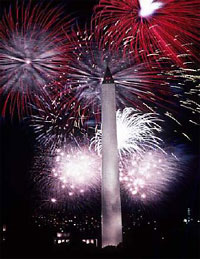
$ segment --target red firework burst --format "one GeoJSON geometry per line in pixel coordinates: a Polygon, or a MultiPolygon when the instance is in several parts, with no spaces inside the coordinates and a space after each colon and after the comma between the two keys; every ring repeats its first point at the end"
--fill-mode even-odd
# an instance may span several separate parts
{"type": "Polygon", "coordinates": [[[126,51],[133,51],[136,55],[141,51],[143,59],[148,60],[148,57],[157,51],[157,49],[161,50],[163,54],[173,60],[176,64],[183,65],[185,56],[191,56],[198,59],[196,52],[195,45],[199,40],[200,16],[200,4],[199,0],[154,0],[100,0],[100,3],[95,8],[96,15],[94,17],[94,21],[97,34],[103,44],[104,45],[108,44],[110,49],[117,49],[122,47],[126,51]]]}
{"type": "Polygon", "coordinates": [[[60,18],[62,12],[61,8],[53,8],[49,5],[33,5],[31,1],[26,5],[24,1],[19,5],[11,6],[9,10],[5,11],[0,23],[0,91],[1,103],[3,103],[2,114],[5,115],[8,105],[11,116],[14,114],[15,108],[17,105],[18,115],[20,116],[29,111],[28,103],[33,103],[39,105],[37,96],[45,96],[49,94],[46,90],[46,85],[53,80],[60,79],[67,71],[67,63],[70,58],[70,47],[65,37],[71,22],[60,18]]]}

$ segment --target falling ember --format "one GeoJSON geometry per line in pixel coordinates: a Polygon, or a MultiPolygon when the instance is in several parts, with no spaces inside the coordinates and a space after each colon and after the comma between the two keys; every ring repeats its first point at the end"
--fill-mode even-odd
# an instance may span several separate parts
{"type": "MultiPolygon", "coordinates": [[[[130,107],[123,110],[119,110],[116,112],[117,128],[118,151],[120,156],[126,156],[135,153],[139,156],[144,154],[146,149],[157,149],[161,146],[162,140],[154,134],[163,131],[157,123],[162,121],[158,116],[158,114],[148,113],[142,113],[130,107]]],[[[102,147],[102,130],[97,130],[96,136],[92,139],[91,144],[91,148],[94,144],[96,150],[100,155],[102,147]]]]}
{"type": "Polygon", "coordinates": [[[145,153],[142,157],[137,154],[133,154],[132,156],[125,161],[121,159],[120,172],[120,180],[122,188],[127,192],[130,198],[137,202],[148,203],[155,202],[161,200],[167,191],[177,182],[181,175],[182,164],[181,160],[171,154],[164,153],[159,150],[153,150],[145,153]]]}

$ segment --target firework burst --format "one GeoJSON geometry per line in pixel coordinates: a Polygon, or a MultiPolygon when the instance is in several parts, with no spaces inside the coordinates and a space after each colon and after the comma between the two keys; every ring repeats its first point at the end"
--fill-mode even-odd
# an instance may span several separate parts
{"type": "MultiPolygon", "coordinates": [[[[70,205],[70,208],[79,206],[78,204],[85,200],[92,201],[91,196],[95,197],[100,191],[101,181],[101,161],[100,157],[86,147],[76,148],[72,147],[70,148],[57,149],[54,154],[46,152],[42,155],[40,154],[36,160],[34,179],[38,186],[45,204],[59,206],[70,205]]],[[[136,203],[149,205],[161,201],[173,190],[175,186],[178,186],[184,177],[183,172],[190,159],[183,154],[182,148],[167,148],[163,151],[159,149],[149,150],[147,149],[142,156],[138,153],[133,153],[128,156],[121,158],[119,163],[120,181],[121,190],[125,196],[136,203]]]]}
{"type": "Polygon", "coordinates": [[[199,10],[200,5],[198,0],[189,1],[185,0],[178,1],[174,0],[107,0],[100,0],[99,4],[95,8],[96,14],[94,17],[96,31],[103,45],[108,45],[111,50],[123,47],[125,51],[133,51],[137,55],[140,51],[142,57],[145,61],[157,51],[158,49],[162,51],[162,54],[168,57],[177,64],[183,64],[184,57],[191,56],[198,58],[195,46],[199,41],[199,30],[200,18],[199,10]]]}
{"type": "MultiPolygon", "coordinates": [[[[144,154],[146,149],[155,149],[159,147],[162,142],[160,138],[154,134],[161,132],[161,128],[157,123],[162,121],[159,119],[157,114],[147,113],[143,114],[139,112],[132,108],[125,108],[123,111],[119,110],[116,112],[117,130],[118,149],[120,157],[126,156],[135,153],[139,156],[144,154]]],[[[102,130],[98,130],[95,136],[91,142],[91,148],[94,144],[96,152],[101,155],[102,143],[102,130]]]]}
{"type": "Polygon", "coordinates": [[[93,152],[89,151],[87,147],[73,147],[68,144],[68,148],[56,149],[54,153],[47,151],[41,153],[36,159],[35,165],[32,171],[37,171],[37,173],[34,173],[34,180],[38,186],[40,190],[43,200],[50,202],[52,204],[60,204],[66,201],[71,202],[80,200],[89,199],[91,192],[94,196],[94,194],[99,188],[100,184],[100,180],[101,162],[99,157],[93,152]],[[38,169],[41,172],[38,175],[38,169]]]}
{"type": "MultiPolygon", "coordinates": [[[[127,106],[131,106],[140,111],[162,113],[164,117],[171,120],[176,123],[175,127],[180,126],[185,123],[185,117],[181,118],[181,113],[187,113],[188,121],[193,121],[193,124],[198,124],[199,110],[198,100],[199,90],[199,72],[194,63],[188,61],[183,64],[189,68],[178,67],[168,64],[168,59],[165,59],[158,51],[156,55],[158,62],[149,62],[147,67],[146,63],[138,63],[124,56],[121,51],[112,54],[105,49],[100,47],[93,34],[89,34],[86,30],[82,32],[79,28],[73,32],[70,39],[74,48],[74,62],[71,64],[66,83],[66,91],[71,90],[80,104],[82,116],[82,121],[87,121],[88,117],[95,116],[97,122],[100,121],[101,97],[101,90],[106,66],[109,65],[116,87],[117,108],[122,109],[127,106]]],[[[181,132],[185,136],[189,133],[181,132]]]]}
{"type": "Polygon", "coordinates": [[[36,140],[42,145],[50,150],[54,153],[55,149],[60,148],[64,145],[64,146],[68,144],[74,139],[74,135],[78,129],[79,133],[79,136],[82,132],[80,127],[81,121],[81,116],[79,119],[79,113],[76,112],[78,103],[77,103],[75,98],[69,94],[64,96],[60,95],[59,97],[56,92],[57,96],[52,96],[51,99],[49,98],[44,99],[40,98],[42,104],[40,108],[33,105],[32,110],[36,113],[31,115],[31,116],[28,120],[33,128],[36,135],[36,140]],[[65,100],[63,103],[63,97],[65,100]]]}
{"type": "Polygon", "coordinates": [[[0,24],[0,82],[1,86],[0,90],[0,94],[5,96],[4,98],[3,115],[5,115],[7,106],[10,104],[10,113],[12,116],[16,105],[17,107],[19,116],[28,110],[27,102],[38,104],[38,103],[34,96],[44,96],[48,95],[45,86],[54,79],[60,79],[66,73],[67,69],[65,64],[68,62],[70,54],[70,48],[68,43],[67,43],[65,34],[68,29],[71,22],[66,22],[62,19],[58,20],[61,14],[61,10],[57,8],[50,9],[49,6],[37,5],[33,6],[31,2],[26,6],[22,1],[22,4],[11,7],[7,13],[6,10],[0,24]]]}
{"type": "Polygon", "coordinates": [[[165,153],[159,150],[155,150],[151,151],[147,151],[142,157],[137,154],[133,154],[129,159],[122,161],[121,159],[120,174],[120,180],[122,188],[126,192],[127,192],[130,198],[137,202],[148,203],[156,202],[162,199],[167,192],[169,192],[182,176],[183,165],[183,161],[178,157],[172,153],[165,152],[165,153]]]}
{"type": "Polygon", "coordinates": [[[100,162],[99,158],[94,154],[88,150],[84,149],[78,150],[80,149],[73,149],[64,153],[62,150],[57,150],[56,162],[56,166],[52,170],[54,178],[55,176],[61,183],[63,188],[67,188],[69,196],[76,194],[87,192],[88,190],[93,189],[97,183],[99,179],[99,174],[101,167],[99,162],[100,162]]]}
{"type": "MultiPolygon", "coordinates": [[[[151,69],[147,69],[144,63],[139,64],[128,58],[124,58],[120,51],[114,55],[112,55],[104,49],[99,49],[98,44],[95,43],[94,35],[88,34],[86,30],[81,32],[79,28],[70,38],[74,46],[74,55],[75,59],[70,67],[71,71],[68,73],[65,88],[74,90],[77,98],[80,102],[83,110],[87,111],[96,115],[100,114],[101,94],[101,89],[105,71],[107,65],[109,65],[116,87],[117,108],[121,108],[125,107],[129,104],[139,110],[153,110],[149,106],[157,105],[164,108],[167,104],[172,103],[172,97],[168,81],[169,75],[166,75],[160,68],[160,66],[155,64],[154,62],[150,63],[151,69]]],[[[163,59],[158,56],[158,62],[162,63],[163,59]]]]}

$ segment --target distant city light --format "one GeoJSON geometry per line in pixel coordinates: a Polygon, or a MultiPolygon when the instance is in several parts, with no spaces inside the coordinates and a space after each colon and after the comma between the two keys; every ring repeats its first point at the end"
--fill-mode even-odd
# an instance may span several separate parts
{"type": "Polygon", "coordinates": [[[7,231],[6,230],[6,225],[3,225],[3,232],[7,231]]]}
{"type": "Polygon", "coordinates": [[[61,237],[63,235],[61,233],[57,233],[57,237],[61,237]]]}

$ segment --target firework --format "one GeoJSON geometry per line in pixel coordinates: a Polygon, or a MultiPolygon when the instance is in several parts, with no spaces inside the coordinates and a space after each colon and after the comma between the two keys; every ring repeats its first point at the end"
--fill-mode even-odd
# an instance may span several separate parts
{"type": "Polygon", "coordinates": [[[200,22],[199,9],[200,5],[198,0],[189,1],[185,0],[178,1],[172,0],[104,0],[100,0],[99,4],[95,8],[96,14],[94,17],[96,31],[103,45],[108,45],[111,50],[123,47],[128,52],[133,51],[136,55],[141,51],[142,58],[146,60],[159,49],[163,54],[171,59],[177,64],[182,64],[185,56],[192,56],[197,58],[195,44],[199,42],[199,26],[200,22]]]}
{"type": "Polygon", "coordinates": [[[147,151],[142,157],[137,154],[133,154],[130,158],[125,161],[121,161],[120,172],[120,180],[122,188],[126,191],[131,199],[137,202],[147,203],[156,202],[162,199],[165,194],[178,182],[182,175],[181,171],[183,168],[183,163],[180,158],[173,154],[174,153],[163,152],[159,150],[155,150],[151,151],[147,151]]]}
{"type": "Polygon", "coordinates": [[[69,143],[68,148],[56,149],[54,153],[47,151],[40,152],[38,157],[36,159],[35,165],[32,171],[37,171],[34,175],[34,180],[40,189],[43,200],[44,200],[56,205],[61,204],[66,201],[70,202],[71,201],[77,200],[88,199],[91,193],[95,194],[95,191],[99,190],[100,181],[100,177],[101,163],[100,159],[95,153],[88,150],[88,147],[71,147],[69,143]],[[38,174],[38,169],[40,173],[38,174]]]}
{"type": "Polygon", "coordinates": [[[76,109],[77,104],[76,99],[68,93],[68,96],[65,95],[64,97],[61,96],[53,98],[48,98],[41,100],[43,105],[39,108],[33,105],[33,110],[36,112],[27,120],[31,120],[31,125],[36,135],[36,140],[42,145],[50,150],[54,153],[55,149],[62,147],[63,145],[67,145],[70,141],[74,140],[74,136],[77,128],[79,132],[79,136],[82,132],[80,126],[81,122],[81,118],[79,118],[76,109]],[[65,102],[62,102],[63,97],[65,100],[65,102]]]}
{"type": "Polygon", "coordinates": [[[99,173],[101,169],[100,162],[99,158],[94,154],[86,149],[73,149],[64,153],[62,150],[57,150],[57,154],[56,159],[55,166],[52,170],[53,176],[57,178],[61,183],[63,189],[67,188],[68,195],[71,196],[75,194],[81,194],[95,188],[95,186],[98,182],[99,178],[99,173]]]}
{"type": "Polygon", "coordinates": [[[28,111],[27,102],[38,104],[38,97],[36,100],[34,96],[47,96],[46,85],[51,81],[55,79],[59,79],[63,77],[67,71],[66,64],[69,60],[70,47],[66,40],[66,33],[71,22],[66,22],[62,19],[59,18],[61,14],[61,10],[57,8],[50,8],[50,6],[37,5],[33,6],[31,2],[27,5],[23,4],[10,7],[9,11],[4,13],[0,23],[0,85],[1,83],[0,93],[4,102],[2,114],[5,115],[7,106],[10,106],[9,111],[12,116],[14,112],[15,106],[17,106],[18,112],[18,116],[28,111]]]}
{"type": "MultiPolygon", "coordinates": [[[[58,206],[66,204],[66,202],[70,202],[70,207],[77,207],[79,203],[85,199],[92,202],[91,193],[94,198],[100,191],[101,181],[101,159],[93,152],[88,150],[88,147],[75,148],[71,147],[66,149],[57,149],[53,155],[45,151],[43,155],[40,154],[36,160],[34,179],[38,186],[43,199],[46,203],[58,206]],[[77,201],[72,205],[70,201],[77,201]]],[[[121,190],[129,200],[143,204],[151,204],[161,201],[172,191],[174,186],[178,186],[183,178],[183,171],[190,160],[190,156],[185,156],[181,148],[176,147],[163,150],[158,149],[145,151],[142,156],[136,152],[120,159],[120,182],[121,190]]]]}
{"type": "MultiPolygon", "coordinates": [[[[146,149],[154,149],[159,147],[162,142],[160,138],[155,135],[155,133],[159,133],[163,129],[156,123],[161,122],[157,114],[147,113],[143,114],[132,108],[125,108],[123,111],[119,110],[116,113],[117,127],[117,131],[118,149],[120,157],[129,155],[135,152],[138,156],[143,155],[146,149]]],[[[102,130],[98,130],[95,136],[91,142],[91,148],[94,144],[96,150],[100,155],[102,147],[102,130]]]]}
{"type": "Polygon", "coordinates": [[[125,57],[121,51],[114,53],[110,53],[105,49],[100,47],[93,34],[89,34],[87,30],[82,31],[78,28],[71,36],[70,39],[74,48],[74,53],[75,60],[70,66],[70,71],[67,76],[65,87],[65,92],[69,89],[73,92],[78,102],[82,117],[82,122],[91,122],[91,118],[96,119],[96,123],[100,121],[101,107],[101,94],[102,84],[107,64],[111,71],[116,87],[116,97],[117,109],[122,109],[128,106],[133,107],[139,111],[149,112],[162,114],[164,119],[170,120],[173,130],[177,130],[179,135],[181,134],[188,139],[191,139],[189,131],[184,131],[182,126],[189,122],[190,124],[199,125],[199,107],[198,103],[199,87],[199,71],[193,62],[188,61],[183,64],[189,68],[180,67],[168,64],[167,60],[157,51],[157,62],[149,62],[147,67],[146,63],[139,63],[135,60],[125,57]]]}
{"type": "Polygon", "coordinates": [[[170,112],[170,109],[164,111],[165,119],[170,118],[170,122],[174,131],[182,135],[189,140],[192,138],[191,129],[200,125],[200,107],[199,103],[200,89],[200,80],[199,71],[194,64],[190,62],[191,63],[187,64],[191,66],[188,68],[182,68],[172,67],[169,73],[173,78],[170,83],[170,88],[173,94],[177,101],[177,103],[170,112]]]}
{"type": "MultiPolygon", "coordinates": [[[[95,43],[94,35],[91,35],[84,31],[77,30],[74,35],[70,37],[75,47],[74,54],[76,58],[70,66],[71,71],[68,73],[66,83],[66,89],[70,88],[70,89],[74,90],[77,100],[81,103],[82,110],[85,110],[85,114],[88,112],[96,115],[100,115],[101,93],[101,89],[105,71],[107,65],[109,65],[116,87],[116,99],[118,108],[126,107],[129,104],[139,110],[153,110],[149,107],[155,105],[162,107],[172,102],[171,98],[172,98],[171,92],[168,81],[169,75],[166,75],[160,68],[160,66],[155,64],[154,62],[150,63],[151,69],[147,69],[144,63],[139,64],[128,58],[124,58],[120,51],[113,56],[104,49],[99,49],[98,44],[95,43]]],[[[162,63],[164,59],[160,58],[160,63],[162,63]]],[[[158,55],[158,63],[160,57],[158,55]]]]}

